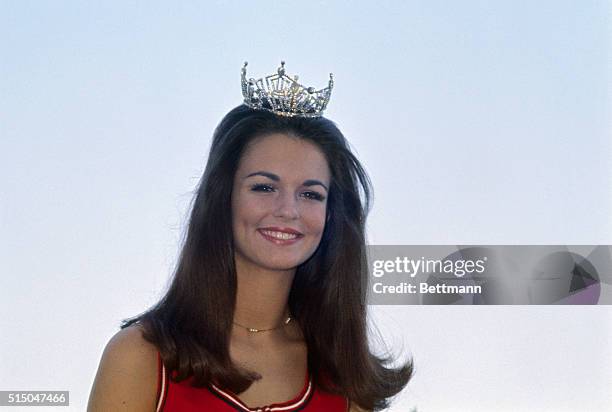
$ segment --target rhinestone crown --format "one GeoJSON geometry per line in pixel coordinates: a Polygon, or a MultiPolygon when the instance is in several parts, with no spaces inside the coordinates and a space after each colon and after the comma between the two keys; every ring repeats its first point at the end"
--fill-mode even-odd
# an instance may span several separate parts
{"type": "Polygon", "coordinates": [[[329,101],[333,85],[333,76],[331,72],[328,87],[317,91],[312,87],[306,88],[297,82],[299,76],[289,77],[285,72],[285,62],[281,60],[281,66],[277,69],[277,73],[257,80],[253,79],[246,80],[246,69],[248,62],[244,63],[241,72],[242,91],[244,98],[244,103],[251,108],[270,111],[282,116],[318,117],[322,115],[329,101]]]}

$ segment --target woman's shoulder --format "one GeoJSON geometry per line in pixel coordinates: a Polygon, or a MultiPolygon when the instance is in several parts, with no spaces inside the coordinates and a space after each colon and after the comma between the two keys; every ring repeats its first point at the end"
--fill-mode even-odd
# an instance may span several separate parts
{"type": "Polygon", "coordinates": [[[157,369],[157,362],[158,350],[156,346],[146,340],[143,336],[144,329],[141,325],[135,324],[120,330],[109,340],[104,350],[103,357],[106,356],[109,360],[113,360],[117,363],[142,368],[149,371],[157,369]]]}
{"type": "Polygon", "coordinates": [[[143,338],[141,325],[133,325],[119,331],[109,340],[104,349],[89,399],[88,411],[116,410],[145,411],[154,410],[157,395],[158,365],[158,352],[155,346],[143,338]]]}
{"type": "Polygon", "coordinates": [[[144,328],[138,324],[134,324],[119,331],[110,339],[105,348],[105,351],[114,356],[123,356],[137,362],[138,361],[142,362],[147,359],[157,358],[157,349],[155,345],[147,341],[143,336],[144,328]]]}
{"type": "Polygon", "coordinates": [[[350,404],[348,412],[372,412],[361,408],[357,405],[354,403],[350,403],[350,404]]]}

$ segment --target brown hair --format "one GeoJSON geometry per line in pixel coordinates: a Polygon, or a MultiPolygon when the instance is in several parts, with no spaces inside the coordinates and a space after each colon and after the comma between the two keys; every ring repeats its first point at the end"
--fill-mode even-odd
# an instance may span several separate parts
{"type": "Polygon", "coordinates": [[[159,302],[143,314],[122,322],[122,329],[136,322],[144,326],[144,338],[157,346],[167,368],[177,371],[176,382],[193,376],[193,386],[203,386],[214,383],[238,393],[245,391],[259,375],[234,365],[230,358],[229,349],[237,282],[233,256],[234,251],[230,205],[234,174],[246,145],[256,137],[274,133],[286,133],[315,143],[324,153],[331,172],[327,209],[328,220],[318,248],[310,258],[297,268],[289,298],[290,311],[302,329],[308,349],[308,367],[314,379],[323,374],[330,379],[314,381],[322,390],[342,394],[364,409],[377,410],[389,407],[388,399],[398,393],[409,381],[413,372],[412,360],[396,368],[390,367],[391,357],[378,357],[370,352],[367,337],[366,308],[367,269],[365,235],[365,223],[371,200],[371,184],[365,171],[351,151],[344,136],[333,122],[325,118],[282,117],[269,112],[241,105],[230,111],[216,128],[205,171],[199,183],[191,211],[187,232],[169,289],[159,302]]]}

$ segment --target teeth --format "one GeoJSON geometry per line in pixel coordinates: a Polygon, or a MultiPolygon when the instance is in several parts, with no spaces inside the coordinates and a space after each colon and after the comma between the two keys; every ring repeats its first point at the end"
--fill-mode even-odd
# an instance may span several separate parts
{"type": "Polygon", "coordinates": [[[292,234],[288,233],[274,231],[262,230],[262,233],[275,238],[285,240],[294,239],[298,236],[296,234],[292,234]]]}

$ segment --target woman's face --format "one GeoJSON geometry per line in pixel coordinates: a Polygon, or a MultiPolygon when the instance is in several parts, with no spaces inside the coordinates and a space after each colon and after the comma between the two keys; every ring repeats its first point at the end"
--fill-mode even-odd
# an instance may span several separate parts
{"type": "Polygon", "coordinates": [[[319,244],[326,221],[326,208],[330,178],[330,171],[324,155],[316,145],[308,141],[276,133],[254,139],[246,149],[239,163],[234,180],[232,196],[232,218],[236,266],[245,267],[253,266],[270,270],[285,270],[295,268],[309,258],[314,252],[319,244]]]}

